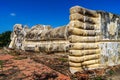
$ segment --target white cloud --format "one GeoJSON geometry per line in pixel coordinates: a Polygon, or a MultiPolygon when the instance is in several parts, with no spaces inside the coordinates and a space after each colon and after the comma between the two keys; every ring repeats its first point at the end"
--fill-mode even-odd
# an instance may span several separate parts
{"type": "Polygon", "coordinates": [[[16,14],[14,13],[10,13],[10,16],[16,16],[16,14]]]}

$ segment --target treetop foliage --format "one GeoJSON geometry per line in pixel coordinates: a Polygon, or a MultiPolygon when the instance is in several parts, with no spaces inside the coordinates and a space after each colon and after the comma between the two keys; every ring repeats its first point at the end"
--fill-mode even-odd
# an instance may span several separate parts
{"type": "Polygon", "coordinates": [[[2,32],[4,33],[0,34],[0,47],[8,46],[11,40],[10,41],[10,36],[12,32],[10,31],[5,31],[7,32],[2,32]]]}

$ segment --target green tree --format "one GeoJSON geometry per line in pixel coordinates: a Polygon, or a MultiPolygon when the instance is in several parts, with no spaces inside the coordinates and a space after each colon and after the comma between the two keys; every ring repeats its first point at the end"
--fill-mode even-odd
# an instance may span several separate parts
{"type": "Polygon", "coordinates": [[[0,47],[8,46],[11,40],[10,39],[11,31],[5,31],[7,32],[2,32],[4,33],[0,34],[0,47]]]}

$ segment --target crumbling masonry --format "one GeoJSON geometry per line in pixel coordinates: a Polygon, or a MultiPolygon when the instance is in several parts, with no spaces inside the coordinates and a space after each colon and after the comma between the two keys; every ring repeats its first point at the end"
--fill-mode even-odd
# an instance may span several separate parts
{"type": "Polygon", "coordinates": [[[112,66],[120,64],[120,16],[110,13],[102,11],[97,11],[89,10],[79,6],[75,6],[70,9],[70,21],[68,24],[68,25],[56,28],[51,28],[51,26],[47,25],[37,25],[33,27],[30,29],[27,27],[20,24],[18,24],[14,25],[14,30],[12,34],[11,35],[11,42],[9,46],[9,48],[26,50],[33,51],[50,53],[54,53],[60,52],[65,53],[69,53],[68,55],[70,70],[73,74],[74,73],[78,71],[88,70],[92,69],[105,68],[109,66],[112,66]]]}

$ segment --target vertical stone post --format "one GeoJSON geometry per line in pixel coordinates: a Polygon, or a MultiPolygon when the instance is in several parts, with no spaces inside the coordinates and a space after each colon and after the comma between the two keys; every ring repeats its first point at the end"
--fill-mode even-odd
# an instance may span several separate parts
{"type": "Polygon", "coordinates": [[[75,6],[70,9],[70,21],[68,30],[70,35],[68,39],[69,39],[70,43],[71,47],[70,45],[69,56],[69,61],[70,69],[71,73],[74,73],[78,71],[82,71],[90,69],[94,69],[99,68],[100,64],[100,55],[99,42],[100,38],[99,40],[100,28],[99,30],[100,26],[99,22],[100,20],[99,15],[96,11],[88,10],[79,6],[75,6]]]}

